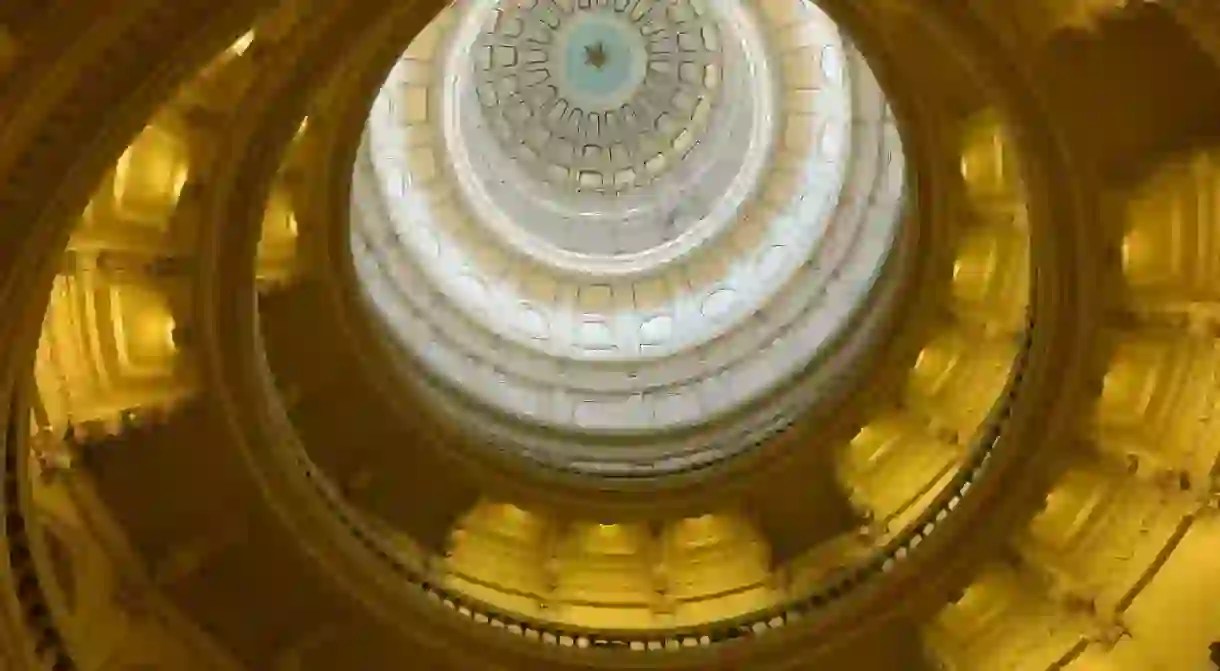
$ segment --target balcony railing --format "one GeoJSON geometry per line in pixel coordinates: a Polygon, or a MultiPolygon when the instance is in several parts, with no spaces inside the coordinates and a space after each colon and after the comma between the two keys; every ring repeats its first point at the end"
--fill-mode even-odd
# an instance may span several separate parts
{"type": "Polygon", "coordinates": [[[42,668],[54,671],[70,671],[77,668],[63,637],[54,620],[44,580],[45,573],[38,570],[33,551],[33,530],[30,526],[35,517],[27,508],[27,498],[24,485],[28,477],[25,458],[28,409],[18,394],[14,394],[10,402],[5,434],[0,445],[0,452],[3,456],[3,486],[0,507],[3,512],[3,532],[7,547],[8,560],[12,574],[12,587],[22,612],[27,635],[34,657],[42,668]]]}
{"type": "Polygon", "coordinates": [[[325,476],[319,473],[298,442],[294,456],[319,495],[333,513],[365,547],[432,602],[470,620],[540,644],[579,648],[607,648],[636,652],[669,651],[703,647],[759,636],[813,617],[848,594],[890,572],[918,552],[918,547],[958,508],[976,482],[987,471],[992,454],[1006,426],[1024,374],[1032,340],[1032,322],[1028,322],[1007,385],[980,428],[956,476],[917,519],[881,547],[869,559],[848,570],[839,572],[801,598],[734,618],[699,626],[647,631],[606,631],[549,623],[510,613],[441,585],[428,559],[406,556],[363,514],[351,508],[325,476]]]}

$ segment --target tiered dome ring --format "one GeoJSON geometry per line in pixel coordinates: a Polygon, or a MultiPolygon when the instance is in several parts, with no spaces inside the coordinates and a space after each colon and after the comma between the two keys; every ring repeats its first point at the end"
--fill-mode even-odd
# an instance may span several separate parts
{"type": "Polygon", "coordinates": [[[527,448],[528,455],[566,468],[601,473],[671,470],[718,459],[744,447],[747,433],[795,417],[807,403],[790,401],[732,430],[741,435],[664,453],[643,446],[593,449],[598,440],[703,427],[788,385],[836,340],[869,296],[899,227],[905,184],[901,142],[881,90],[865,64],[829,18],[808,3],[639,2],[626,12],[611,3],[524,0],[512,3],[477,2],[456,6],[398,62],[373,109],[353,188],[353,249],[370,297],[411,359],[423,365],[429,385],[453,411],[483,410],[487,421],[469,422],[502,437],[529,426],[548,433],[547,448],[527,448]]]}

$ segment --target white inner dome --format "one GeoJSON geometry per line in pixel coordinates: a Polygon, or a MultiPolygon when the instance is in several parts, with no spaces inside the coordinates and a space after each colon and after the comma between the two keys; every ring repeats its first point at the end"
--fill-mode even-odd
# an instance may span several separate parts
{"type": "Polygon", "coordinates": [[[823,12],[801,0],[642,0],[632,3],[590,0],[471,0],[453,5],[411,44],[373,105],[353,184],[352,240],[357,269],[372,305],[383,316],[416,380],[447,411],[484,416],[465,423],[552,465],[598,472],[662,471],[723,457],[744,436],[800,411],[810,393],[735,424],[738,436],[660,450],[646,438],[678,430],[702,430],[790,386],[832,345],[869,295],[898,231],[906,175],[900,140],[884,96],[864,61],[823,12]],[[598,447],[599,441],[634,436],[631,447],[598,447]]]}
{"type": "Polygon", "coordinates": [[[504,246],[553,269],[576,275],[638,275],[683,258],[728,228],[758,185],[776,137],[777,90],[753,15],[734,2],[662,4],[635,3],[621,10],[610,4],[574,4],[565,12],[548,3],[501,3],[485,0],[466,12],[451,36],[444,68],[453,84],[440,95],[444,141],[453,162],[452,173],[465,198],[504,246]],[[719,94],[726,87],[747,94],[728,100],[719,94]],[[720,24],[735,26],[723,40],[720,24]]]}

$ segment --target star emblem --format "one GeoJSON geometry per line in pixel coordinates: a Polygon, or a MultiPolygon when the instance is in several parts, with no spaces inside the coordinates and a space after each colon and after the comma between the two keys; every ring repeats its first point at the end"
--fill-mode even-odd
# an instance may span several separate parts
{"type": "Polygon", "coordinates": [[[609,59],[603,43],[599,42],[584,47],[586,64],[599,70],[605,66],[609,59]]]}

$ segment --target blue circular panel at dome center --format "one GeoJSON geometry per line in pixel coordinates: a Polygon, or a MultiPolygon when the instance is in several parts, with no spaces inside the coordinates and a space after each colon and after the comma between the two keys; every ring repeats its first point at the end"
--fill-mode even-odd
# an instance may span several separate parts
{"type": "Polygon", "coordinates": [[[629,81],[631,73],[630,45],[626,43],[620,31],[599,22],[587,22],[574,30],[569,40],[564,58],[569,83],[580,92],[597,96],[612,95],[629,81]]]}
{"type": "Polygon", "coordinates": [[[589,16],[576,22],[565,35],[561,55],[562,80],[565,84],[566,94],[574,98],[573,103],[614,105],[623,98],[630,95],[642,79],[647,56],[642,37],[632,25],[607,17],[589,16]]]}

